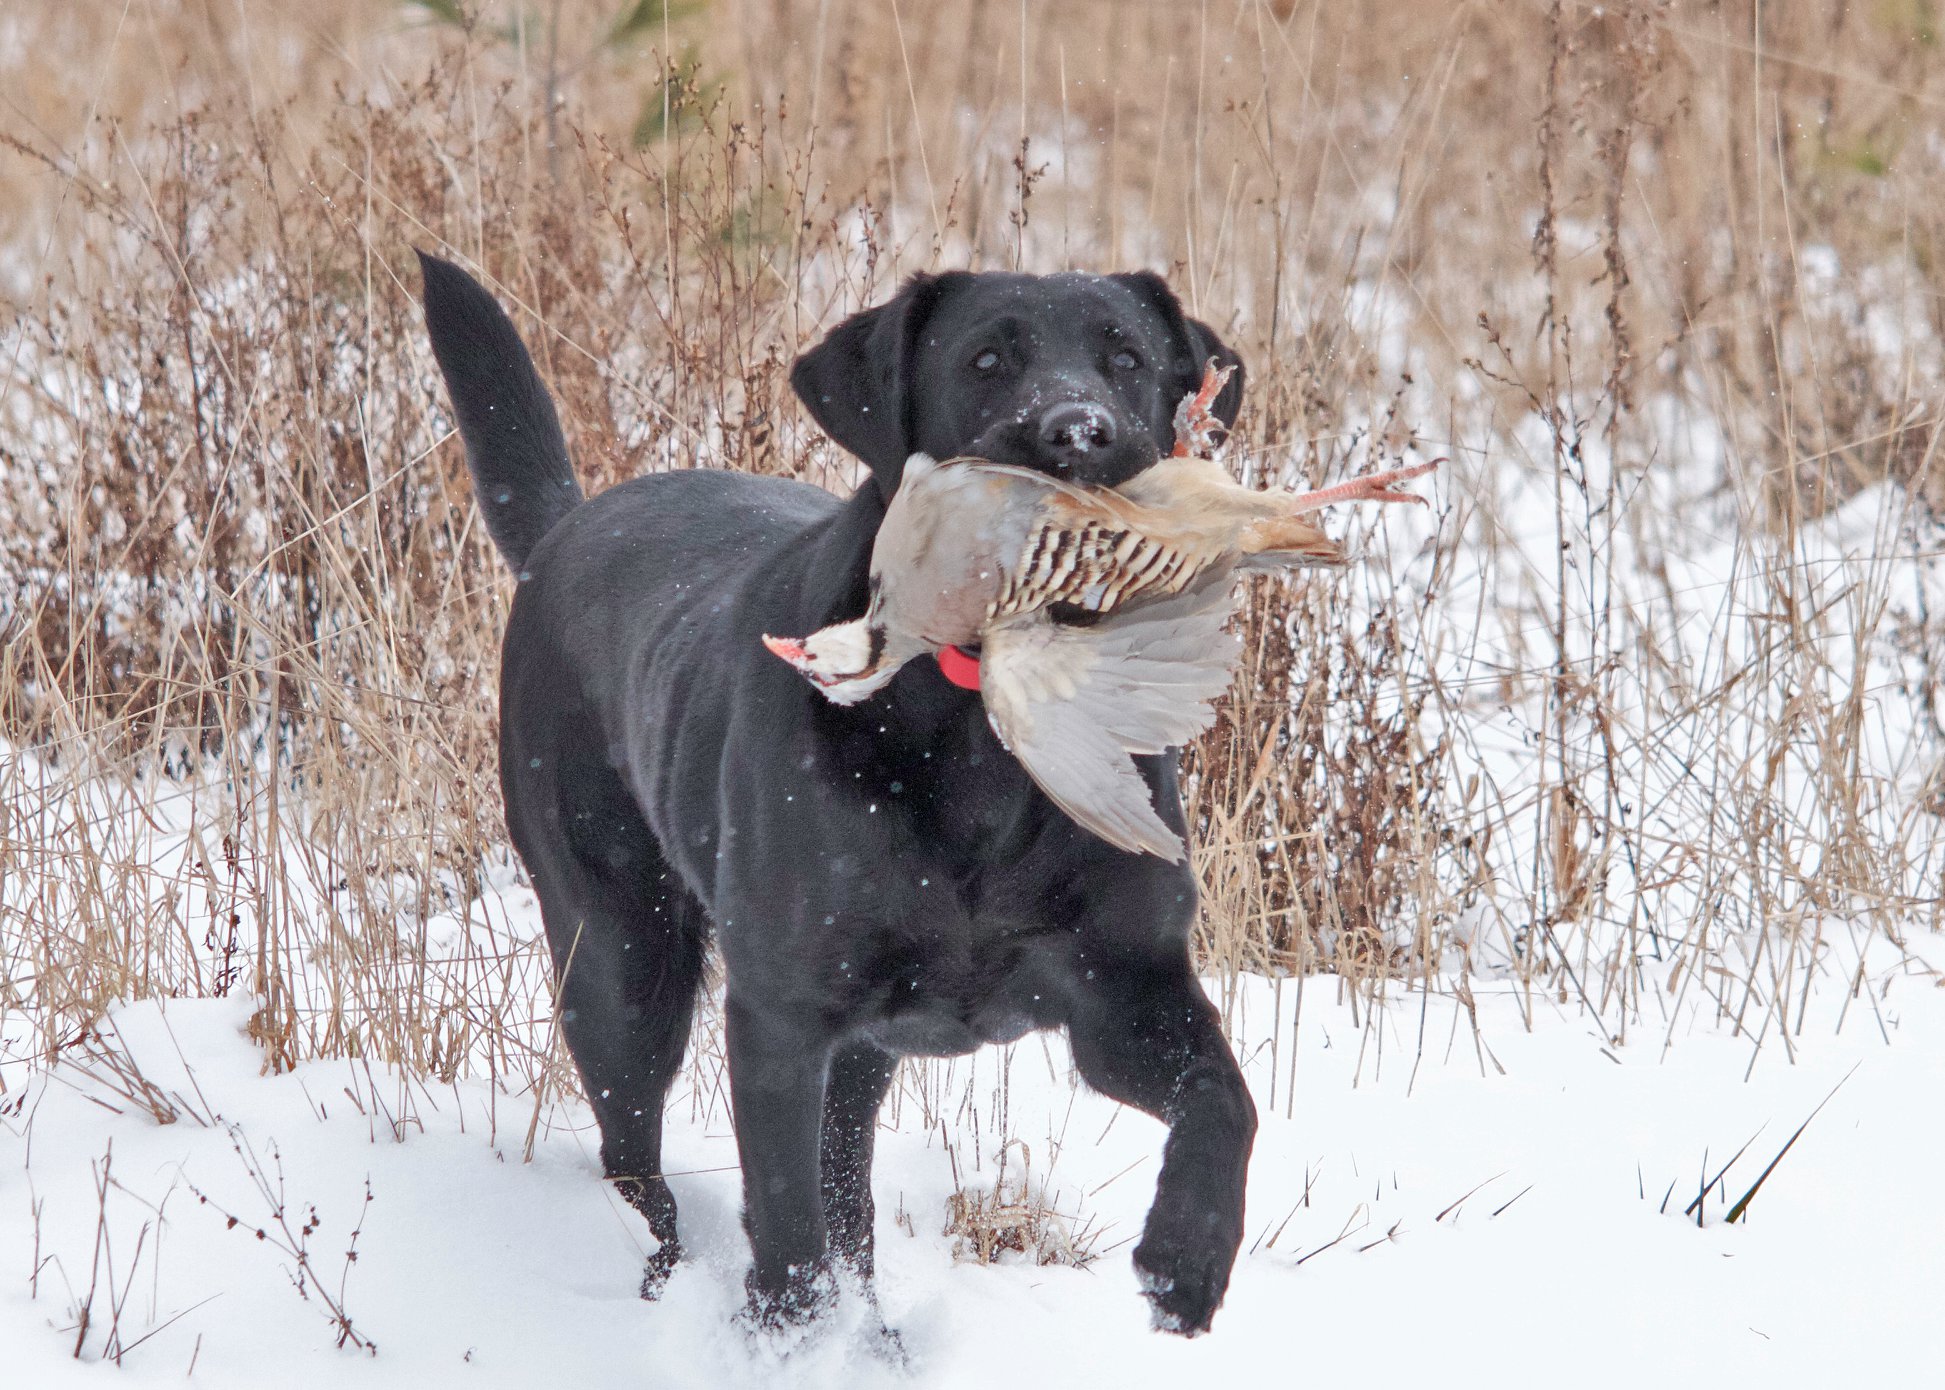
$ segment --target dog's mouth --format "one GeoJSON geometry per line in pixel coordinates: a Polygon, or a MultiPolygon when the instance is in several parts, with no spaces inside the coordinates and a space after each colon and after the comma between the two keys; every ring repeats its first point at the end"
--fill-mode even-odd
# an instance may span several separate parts
{"type": "Polygon", "coordinates": [[[1132,430],[1109,444],[1075,453],[1050,452],[1039,439],[1031,422],[1015,419],[990,426],[964,448],[954,453],[1027,469],[1086,486],[1119,487],[1158,461],[1163,452],[1158,442],[1145,430],[1132,430]]]}

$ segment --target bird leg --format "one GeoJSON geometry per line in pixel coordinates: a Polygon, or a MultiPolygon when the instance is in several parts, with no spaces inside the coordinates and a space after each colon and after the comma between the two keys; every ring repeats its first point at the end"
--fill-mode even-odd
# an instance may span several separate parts
{"type": "MultiPolygon", "coordinates": [[[[1216,433],[1224,427],[1211,411],[1212,404],[1235,371],[1234,366],[1220,366],[1213,357],[1206,363],[1201,387],[1179,403],[1173,418],[1175,441],[1170,457],[1213,458],[1216,433]]],[[[1380,471],[1320,490],[1294,495],[1289,500],[1290,516],[1340,503],[1364,501],[1391,502],[1406,501],[1429,505],[1427,499],[1417,494],[1393,491],[1392,485],[1423,475],[1447,460],[1442,458],[1418,465],[1380,471]]]]}
{"type": "Polygon", "coordinates": [[[1289,496],[1286,504],[1289,515],[1296,515],[1344,502],[1370,501],[1385,502],[1412,502],[1429,506],[1428,499],[1415,493],[1392,491],[1392,485],[1429,473],[1446,459],[1440,458],[1421,464],[1385,470],[1361,476],[1326,488],[1289,496]]]}
{"type": "Polygon", "coordinates": [[[1216,447],[1215,434],[1225,427],[1211,412],[1212,404],[1234,372],[1234,366],[1219,366],[1212,357],[1206,364],[1203,379],[1199,389],[1179,402],[1173,418],[1175,442],[1170,457],[1212,457],[1216,447]]]}

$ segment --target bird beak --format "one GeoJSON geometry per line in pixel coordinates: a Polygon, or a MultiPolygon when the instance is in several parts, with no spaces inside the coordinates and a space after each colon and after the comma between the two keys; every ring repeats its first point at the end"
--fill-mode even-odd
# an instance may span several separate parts
{"type": "Polygon", "coordinates": [[[843,682],[845,677],[816,669],[802,639],[780,638],[764,634],[761,640],[769,651],[790,665],[814,685],[828,693],[830,688],[843,682]]]}
{"type": "Polygon", "coordinates": [[[764,634],[761,639],[764,645],[769,651],[801,672],[808,674],[807,667],[810,659],[804,648],[802,641],[798,639],[782,638],[764,634]]]}

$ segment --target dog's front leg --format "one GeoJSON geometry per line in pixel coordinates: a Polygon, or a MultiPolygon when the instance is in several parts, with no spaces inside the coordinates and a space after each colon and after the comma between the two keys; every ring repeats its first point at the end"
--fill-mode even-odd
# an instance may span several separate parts
{"type": "Polygon", "coordinates": [[[820,1176],[819,1139],[830,1040],[813,1027],[801,1025],[770,1006],[739,999],[732,989],[726,1003],[726,1036],[735,1128],[744,1183],[744,1219],[755,1262],[746,1280],[750,1314],[760,1325],[773,1327],[807,1321],[835,1299],[835,1282],[831,1274],[820,1176]]]}
{"type": "Polygon", "coordinates": [[[1243,1234],[1244,1182],[1256,1127],[1255,1107],[1220,1026],[1219,1015],[1189,970],[1185,951],[1180,963],[1147,960],[1091,961],[1096,987],[1087,991],[1069,1029],[1073,1052],[1083,1078],[1097,1090],[1158,1117],[1169,1126],[1156,1195],[1133,1255],[1159,1328],[1192,1336],[1207,1329],[1224,1296],[1243,1234]]]}

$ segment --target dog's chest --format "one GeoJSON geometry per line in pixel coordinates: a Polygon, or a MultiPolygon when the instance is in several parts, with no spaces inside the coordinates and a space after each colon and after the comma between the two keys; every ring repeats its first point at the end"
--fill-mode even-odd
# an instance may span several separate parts
{"type": "Polygon", "coordinates": [[[938,912],[917,914],[899,927],[854,938],[838,959],[839,988],[848,997],[852,1029],[887,1050],[902,1055],[952,1055],[969,1052],[986,1043],[1013,1041],[1031,1030],[1061,1023],[1071,944],[1066,933],[1049,931],[1013,915],[967,915],[942,894],[938,912]]]}

